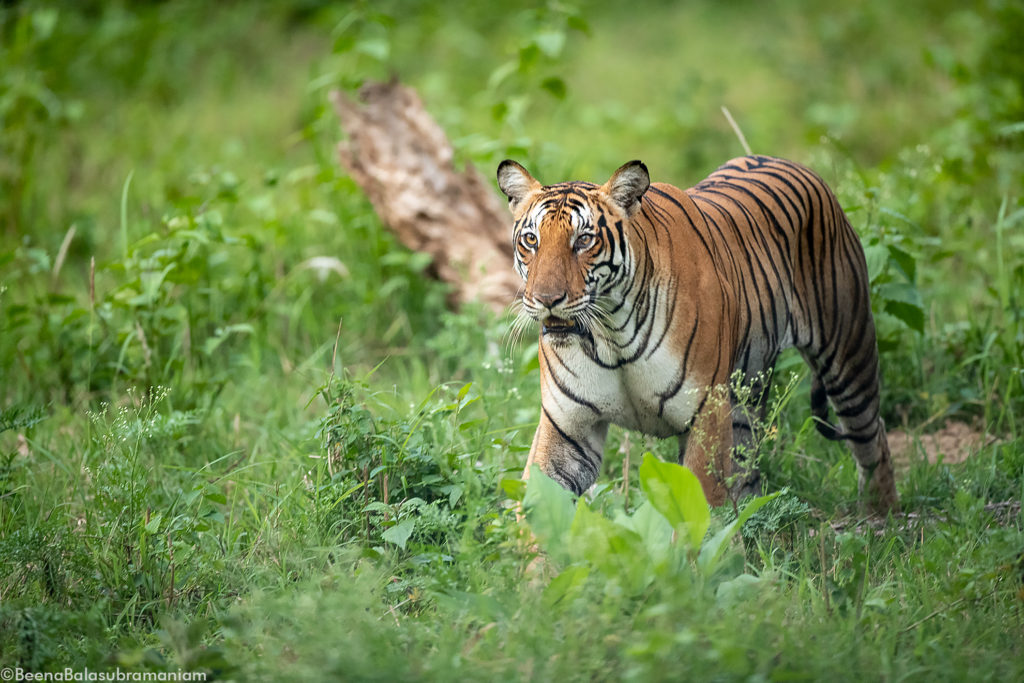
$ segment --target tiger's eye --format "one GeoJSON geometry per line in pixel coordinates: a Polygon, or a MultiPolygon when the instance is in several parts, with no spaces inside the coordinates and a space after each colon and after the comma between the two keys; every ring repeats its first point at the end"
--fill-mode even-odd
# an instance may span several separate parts
{"type": "Polygon", "coordinates": [[[593,245],[594,241],[594,236],[591,234],[584,234],[579,236],[576,240],[574,244],[574,248],[581,251],[586,249],[593,245]]]}
{"type": "Polygon", "coordinates": [[[537,236],[533,233],[526,233],[522,236],[522,240],[525,245],[529,247],[534,247],[537,243],[537,236]]]}

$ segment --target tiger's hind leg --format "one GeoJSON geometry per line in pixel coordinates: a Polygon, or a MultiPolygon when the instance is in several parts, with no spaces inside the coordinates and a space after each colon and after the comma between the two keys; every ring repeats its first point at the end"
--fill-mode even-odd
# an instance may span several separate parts
{"type": "Polygon", "coordinates": [[[731,404],[729,400],[727,384],[721,384],[710,387],[702,401],[702,408],[694,417],[691,427],[680,438],[679,462],[696,475],[701,484],[704,495],[710,505],[717,506],[724,504],[729,497],[729,483],[733,481],[731,460],[732,434],[730,427],[731,404]]]}
{"type": "Polygon", "coordinates": [[[848,443],[858,465],[858,491],[861,502],[870,512],[882,515],[899,511],[899,500],[895,485],[895,477],[884,424],[880,416],[876,421],[877,427],[875,435],[866,442],[860,442],[851,437],[847,437],[848,443]]]}
{"type": "Polygon", "coordinates": [[[847,441],[858,467],[858,491],[861,503],[870,512],[882,515],[899,510],[899,500],[895,485],[895,478],[884,423],[879,414],[878,356],[872,328],[869,344],[862,344],[858,349],[838,349],[849,353],[836,353],[831,363],[824,363],[805,355],[814,373],[811,402],[818,430],[829,439],[847,441]],[[828,402],[833,406],[841,428],[837,428],[828,421],[828,402]]]}
{"type": "Polygon", "coordinates": [[[735,501],[749,495],[759,495],[763,492],[758,460],[758,448],[764,437],[763,431],[768,428],[766,421],[771,372],[764,372],[759,374],[752,380],[747,380],[743,386],[731,392],[732,406],[732,427],[733,441],[732,464],[733,479],[730,492],[735,501]]]}

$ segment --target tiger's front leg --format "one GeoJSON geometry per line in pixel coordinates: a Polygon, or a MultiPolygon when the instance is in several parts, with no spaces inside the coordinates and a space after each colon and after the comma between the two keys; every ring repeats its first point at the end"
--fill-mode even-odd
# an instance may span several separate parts
{"type": "Polygon", "coordinates": [[[588,489],[596,480],[599,473],[607,430],[607,423],[592,423],[574,421],[571,416],[553,417],[546,408],[542,408],[540,421],[534,437],[522,480],[528,480],[531,466],[535,464],[548,476],[578,496],[588,489]]]}

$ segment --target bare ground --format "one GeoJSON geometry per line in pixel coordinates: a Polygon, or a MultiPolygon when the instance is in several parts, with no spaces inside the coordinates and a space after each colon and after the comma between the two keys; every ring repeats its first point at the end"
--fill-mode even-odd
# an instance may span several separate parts
{"type": "Polygon", "coordinates": [[[959,463],[976,454],[983,448],[997,441],[996,436],[960,421],[948,420],[942,428],[932,433],[918,435],[897,429],[888,431],[888,441],[895,468],[899,471],[905,471],[913,460],[923,456],[932,464],[940,462],[952,464],[959,463]]]}

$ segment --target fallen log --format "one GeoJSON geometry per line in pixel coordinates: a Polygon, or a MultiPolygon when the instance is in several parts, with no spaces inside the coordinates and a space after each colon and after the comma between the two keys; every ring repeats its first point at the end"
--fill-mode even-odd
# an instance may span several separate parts
{"type": "Polygon", "coordinates": [[[406,247],[432,256],[431,274],[452,285],[452,304],[478,300],[501,312],[513,301],[521,283],[512,266],[511,217],[495,191],[470,164],[461,172],[454,167],[454,151],[443,130],[425,109],[415,91],[394,81],[387,83],[369,83],[360,89],[357,103],[337,90],[330,94],[346,137],[338,146],[339,160],[369,199],[380,219],[406,247]]]}

